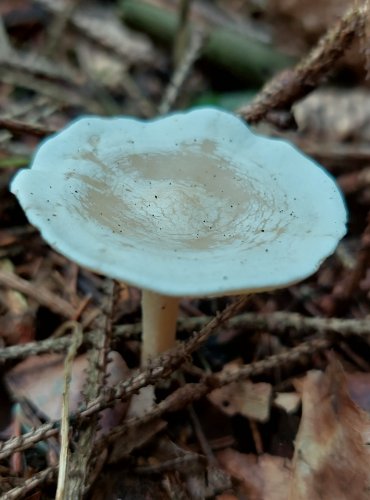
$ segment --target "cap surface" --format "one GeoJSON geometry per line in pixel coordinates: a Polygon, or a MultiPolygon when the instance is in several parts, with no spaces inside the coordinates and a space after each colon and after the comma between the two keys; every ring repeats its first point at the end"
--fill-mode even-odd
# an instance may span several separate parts
{"type": "Polygon", "coordinates": [[[20,171],[13,180],[11,190],[18,198],[29,219],[41,232],[45,240],[58,251],[87,268],[133,285],[168,295],[183,296],[219,295],[250,290],[266,290],[285,286],[303,279],[316,271],[322,261],[331,254],[346,230],[346,211],[341,194],[332,178],[320,167],[286,142],[256,135],[236,116],[216,109],[203,108],[150,121],[143,121],[125,117],[113,118],[84,117],[78,120],[59,133],[46,140],[39,148],[30,169],[20,171]]]}

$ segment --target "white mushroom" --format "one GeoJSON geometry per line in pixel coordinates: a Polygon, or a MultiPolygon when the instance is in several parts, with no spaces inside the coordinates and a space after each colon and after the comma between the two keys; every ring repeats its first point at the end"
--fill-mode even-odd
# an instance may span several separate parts
{"type": "Polygon", "coordinates": [[[181,296],[211,296],[269,290],[295,283],[314,273],[324,259],[334,251],[340,238],[345,234],[346,212],[342,197],[333,179],[320,167],[286,142],[254,135],[237,116],[215,109],[203,108],[146,122],[130,118],[110,118],[84,117],[44,142],[38,150],[30,169],[18,172],[11,186],[30,220],[54,248],[82,266],[141,288],[143,292],[143,362],[170,347],[174,344],[178,301],[181,296]]]}

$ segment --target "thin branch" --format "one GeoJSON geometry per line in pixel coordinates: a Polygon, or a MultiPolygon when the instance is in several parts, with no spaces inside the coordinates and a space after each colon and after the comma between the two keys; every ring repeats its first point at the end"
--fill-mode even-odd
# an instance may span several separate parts
{"type": "Polygon", "coordinates": [[[199,56],[204,42],[205,38],[201,32],[194,32],[191,37],[188,49],[185,52],[177,67],[167,88],[165,91],[162,102],[159,106],[158,111],[161,115],[168,113],[175,102],[190,72],[193,65],[199,56]]]}
{"type": "MultiPolygon", "coordinates": [[[[147,415],[138,419],[130,419],[121,426],[115,428],[109,436],[110,443],[118,437],[126,433],[134,426],[139,426],[156,418],[169,411],[176,411],[197,400],[214,388],[227,384],[233,381],[238,380],[267,372],[279,366],[298,361],[304,355],[310,355],[320,350],[329,348],[331,344],[329,340],[323,339],[316,339],[303,343],[290,350],[244,366],[231,374],[211,375],[206,377],[200,384],[189,384],[179,389],[153,408],[147,415]]],[[[45,424],[36,429],[18,437],[12,438],[5,442],[0,444],[0,461],[15,452],[28,449],[38,442],[58,434],[58,422],[45,424]]],[[[111,404],[112,400],[106,397],[104,406],[102,398],[75,417],[84,418],[100,411],[111,404]]],[[[140,376],[143,383],[146,375],[139,371],[139,374],[131,378],[127,385],[133,387],[135,379],[137,387],[142,388],[145,384],[136,381],[140,376]]],[[[106,446],[106,435],[100,444],[106,446]]],[[[132,394],[127,389],[126,394],[132,394]]]]}
{"type": "Polygon", "coordinates": [[[168,412],[172,412],[180,410],[204,396],[215,388],[223,386],[237,380],[241,380],[249,378],[253,376],[268,372],[280,366],[299,361],[303,355],[311,355],[317,351],[329,348],[331,344],[329,340],[323,339],[316,339],[303,343],[285,352],[271,356],[263,360],[252,363],[241,367],[237,370],[229,373],[213,374],[205,377],[201,383],[188,384],[178,389],[164,400],[155,406],[142,417],[129,419],[120,426],[116,427],[111,433],[105,436],[97,444],[97,450],[104,449],[109,443],[113,443],[125,436],[128,432],[132,432],[135,427],[139,429],[142,425],[146,424],[168,412]]]}
{"type": "Polygon", "coordinates": [[[26,134],[43,137],[54,133],[58,130],[38,124],[29,123],[22,121],[14,119],[4,117],[0,117],[0,128],[4,128],[13,133],[20,134],[26,134]]]}
{"type": "Polygon", "coordinates": [[[363,33],[366,18],[369,13],[368,1],[362,3],[359,7],[356,2],[333,27],[319,41],[313,49],[294,69],[281,72],[269,82],[250,104],[239,109],[238,113],[249,123],[256,123],[265,118],[268,113],[274,110],[288,108],[298,99],[304,96],[321,83],[333,70],[337,61],[352,44],[353,40],[363,33]]]}
{"type": "Polygon", "coordinates": [[[59,429],[59,423],[50,422],[42,425],[41,426],[26,433],[21,436],[14,437],[4,442],[0,442],[0,460],[6,458],[15,452],[24,450],[29,448],[40,441],[58,435],[59,429]]]}
{"type": "MultiPolygon", "coordinates": [[[[370,334],[370,318],[358,319],[307,317],[298,313],[284,312],[276,312],[267,314],[255,313],[246,313],[235,316],[228,320],[228,326],[235,328],[241,328],[251,331],[261,331],[266,330],[278,336],[291,328],[302,336],[313,332],[320,334],[331,333],[344,336],[353,335],[365,336],[370,334]]],[[[47,352],[63,352],[69,347],[71,340],[69,336],[55,339],[50,339],[13,346],[0,349],[0,363],[13,359],[21,359],[31,355],[41,354],[47,352]]],[[[202,327],[212,319],[206,315],[192,318],[180,318],[178,324],[178,330],[191,332],[202,327]]],[[[117,326],[113,329],[114,339],[138,337],[141,333],[141,323],[117,326]]],[[[91,345],[96,332],[92,331],[84,334],[84,344],[91,345]]]]}
{"type": "Polygon", "coordinates": [[[0,286],[12,288],[30,297],[38,302],[38,303],[47,307],[52,311],[65,317],[70,318],[74,317],[75,313],[75,309],[70,304],[60,297],[45,289],[38,287],[36,288],[34,284],[25,280],[14,274],[0,270],[0,286]]]}
{"type": "Polygon", "coordinates": [[[167,377],[186,361],[190,355],[202,345],[218,327],[238,312],[249,300],[249,296],[244,296],[227,307],[200,330],[200,332],[194,333],[192,337],[186,342],[170,350],[154,359],[150,364],[143,369],[137,371],[134,375],[118,384],[113,388],[108,388],[95,400],[90,402],[85,409],[81,410],[80,417],[86,417],[100,411],[118,399],[126,400],[132,395],[147,385],[154,384],[159,380],[167,377]]]}
{"type": "Polygon", "coordinates": [[[55,476],[57,471],[57,467],[50,467],[42,471],[34,474],[29,478],[24,481],[23,484],[12,489],[5,493],[1,496],[2,500],[16,500],[22,498],[35,488],[40,486],[47,481],[51,481],[55,476]]]}
{"type": "Polygon", "coordinates": [[[61,11],[58,12],[54,17],[48,28],[48,39],[47,39],[44,52],[46,56],[51,56],[55,50],[61,38],[66,27],[68,22],[77,8],[81,0],[69,0],[61,11]]]}

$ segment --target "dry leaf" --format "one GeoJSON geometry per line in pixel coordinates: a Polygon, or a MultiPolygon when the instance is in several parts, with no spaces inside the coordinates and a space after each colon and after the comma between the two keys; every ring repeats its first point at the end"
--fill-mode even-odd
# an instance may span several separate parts
{"type": "Polygon", "coordinates": [[[208,399],[223,412],[230,416],[240,414],[244,416],[261,422],[265,422],[269,419],[271,402],[272,388],[270,384],[266,383],[253,383],[249,381],[238,381],[214,390],[208,395],[208,399]]]}
{"type": "Polygon", "coordinates": [[[274,401],[274,405],[282,409],[289,414],[295,413],[298,409],[300,405],[301,401],[301,397],[298,393],[294,392],[285,393],[281,392],[276,394],[274,401]]]}
{"type": "Polygon", "coordinates": [[[344,141],[353,140],[366,142],[370,140],[370,92],[364,89],[345,90],[331,89],[320,89],[313,92],[308,97],[294,105],[293,110],[294,116],[300,132],[325,141],[344,141]]]}
{"type": "Polygon", "coordinates": [[[358,372],[352,373],[346,373],[347,385],[348,389],[351,399],[357,404],[364,410],[369,413],[370,411],[370,373],[358,372]]]}
{"type": "Polygon", "coordinates": [[[293,473],[289,499],[294,500],[320,500],[325,499],[346,500],[350,499],[364,500],[369,498],[370,484],[370,450],[366,444],[370,433],[370,421],[368,415],[355,404],[350,398],[347,391],[345,375],[339,363],[332,360],[326,372],[310,371],[302,383],[302,395],[303,411],[300,427],[297,435],[293,463],[293,473]]]}
{"type": "Polygon", "coordinates": [[[230,475],[239,481],[244,495],[239,498],[248,498],[248,500],[286,500],[288,496],[288,492],[290,476],[290,464],[289,460],[279,457],[266,454],[259,456],[243,454],[230,448],[217,453],[217,458],[221,464],[230,475]]]}
{"type": "MultiPolygon", "coordinates": [[[[37,356],[31,356],[17,365],[7,373],[5,379],[8,386],[16,398],[27,398],[48,420],[57,420],[61,417],[62,396],[64,373],[64,356],[57,354],[46,354],[37,356]]],[[[86,374],[85,372],[88,366],[88,360],[86,355],[81,355],[74,360],[72,371],[72,379],[70,387],[70,412],[75,413],[83,401],[82,391],[85,383],[86,374]]],[[[109,355],[110,361],[107,367],[107,386],[113,386],[126,377],[129,371],[126,364],[117,352],[112,351],[109,355]]],[[[114,407],[101,412],[102,417],[100,422],[101,428],[99,434],[107,432],[121,421],[127,410],[127,403],[119,402],[114,407]]]]}

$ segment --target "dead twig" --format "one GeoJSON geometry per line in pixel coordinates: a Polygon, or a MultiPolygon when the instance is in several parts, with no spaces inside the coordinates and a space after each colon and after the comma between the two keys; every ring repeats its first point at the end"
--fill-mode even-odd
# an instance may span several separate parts
{"type": "Polygon", "coordinates": [[[9,118],[0,117],[0,128],[4,128],[13,133],[18,134],[26,134],[43,137],[54,133],[58,130],[39,124],[28,123],[23,121],[9,118]]]}
{"type": "Polygon", "coordinates": [[[240,380],[246,379],[256,375],[260,375],[285,364],[299,361],[304,355],[311,355],[317,351],[329,348],[331,344],[329,340],[323,339],[314,339],[282,353],[271,356],[263,360],[242,366],[237,370],[229,373],[225,371],[218,375],[213,374],[205,377],[201,383],[188,384],[178,389],[164,400],[156,405],[142,417],[129,419],[122,425],[117,427],[109,434],[105,436],[97,443],[96,448],[98,453],[110,443],[113,443],[125,436],[128,432],[132,432],[134,427],[138,428],[160,417],[165,413],[178,411],[204,396],[215,388],[240,380]]]}
{"type": "Polygon", "coordinates": [[[51,481],[55,476],[57,471],[57,467],[50,467],[42,471],[34,474],[29,478],[24,481],[22,485],[16,487],[10,490],[6,493],[2,495],[2,500],[16,500],[25,497],[25,495],[37,487],[38,487],[47,481],[51,481]]]}
{"type": "Polygon", "coordinates": [[[144,369],[140,370],[127,380],[122,381],[113,388],[107,389],[94,401],[91,401],[86,408],[81,411],[80,416],[87,417],[103,409],[116,400],[120,399],[124,400],[144,387],[148,385],[153,385],[159,380],[167,377],[171,374],[183,363],[187,360],[190,355],[202,345],[219,326],[229,319],[241,309],[249,300],[249,296],[244,296],[227,307],[219,314],[203,327],[198,333],[194,333],[192,337],[185,343],[178,346],[166,352],[149,363],[144,369]]]}
{"type": "MultiPolygon", "coordinates": [[[[138,419],[134,418],[126,421],[122,426],[117,427],[100,441],[100,446],[105,448],[108,443],[107,439],[111,442],[123,435],[135,426],[139,426],[151,421],[169,411],[176,411],[199,399],[214,388],[239,380],[262,374],[280,366],[299,361],[303,355],[311,355],[319,350],[328,349],[331,344],[329,340],[323,339],[315,339],[299,345],[286,352],[274,355],[254,363],[242,366],[236,372],[206,376],[202,382],[197,384],[189,384],[177,390],[163,401],[157,405],[143,417],[138,419]]],[[[0,461],[15,452],[28,449],[38,442],[58,434],[58,428],[59,422],[44,424],[38,428],[18,437],[12,438],[5,442],[0,444],[0,461]]],[[[86,418],[112,404],[112,398],[106,398],[103,405],[103,398],[101,398],[77,415],[78,418],[86,418]]],[[[145,370],[132,377],[128,384],[133,390],[126,389],[126,396],[122,396],[122,399],[134,392],[145,385],[145,370]]],[[[96,450],[101,449],[96,445],[96,450]]],[[[164,359],[160,356],[159,360],[164,359]]]]}
{"type": "Polygon", "coordinates": [[[31,447],[35,444],[41,441],[57,435],[59,431],[59,422],[52,422],[41,425],[41,426],[26,433],[21,436],[14,437],[4,442],[0,442],[0,460],[6,458],[16,452],[19,451],[25,450],[31,447]]]}
{"type": "MultiPolygon", "coordinates": [[[[321,335],[330,334],[346,336],[351,335],[365,336],[370,334],[370,318],[358,319],[307,317],[298,313],[284,312],[277,312],[269,314],[246,313],[235,316],[228,320],[228,325],[233,328],[241,328],[252,331],[268,331],[276,335],[282,334],[289,329],[294,329],[302,337],[313,332],[321,335]]],[[[64,352],[69,346],[71,341],[70,337],[55,338],[13,346],[0,349],[0,363],[13,359],[21,359],[31,355],[35,355],[47,352],[64,352]]],[[[211,318],[207,316],[201,316],[192,318],[180,319],[178,325],[178,331],[193,331],[204,326],[211,318]]],[[[117,326],[113,329],[114,339],[129,338],[141,334],[141,323],[117,326]]],[[[95,331],[84,334],[84,344],[92,343],[95,331]]]]}
{"type": "Polygon", "coordinates": [[[334,290],[334,298],[342,302],[347,302],[359,288],[360,281],[364,278],[367,270],[370,264],[370,211],[367,216],[367,224],[361,237],[360,247],[357,253],[355,266],[351,272],[346,275],[342,282],[337,285],[334,290]]]}
{"type": "Polygon", "coordinates": [[[0,286],[14,289],[30,297],[40,304],[47,307],[55,313],[67,318],[71,318],[75,316],[76,311],[68,302],[48,290],[44,288],[37,287],[30,282],[27,281],[12,273],[5,272],[0,269],[0,286]]]}
{"type": "Polygon", "coordinates": [[[354,39],[363,34],[366,19],[369,13],[368,1],[364,1],[360,6],[356,2],[333,27],[320,40],[310,53],[292,70],[286,70],[280,73],[270,81],[249,105],[239,109],[238,113],[249,123],[261,122],[272,110],[288,108],[298,99],[304,96],[324,81],[333,70],[337,61],[351,45],[354,39]]]}
{"type": "Polygon", "coordinates": [[[167,88],[165,91],[163,99],[158,109],[159,114],[163,115],[169,112],[169,111],[175,102],[183,85],[187,78],[193,65],[200,54],[205,38],[201,32],[194,32],[191,38],[188,49],[184,54],[177,67],[167,88]]]}
{"type": "Polygon", "coordinates": [[[78,6],[81,0],[70,0],[66,4],[64,9],[60,10],[54,17],[54,18],[50,24],[48,31],[48,39],[46,42],[44,51],[45,55],[50,56],[54,51],[57,46],[60,39],[66,27],[69,20],[78,6]]]}

